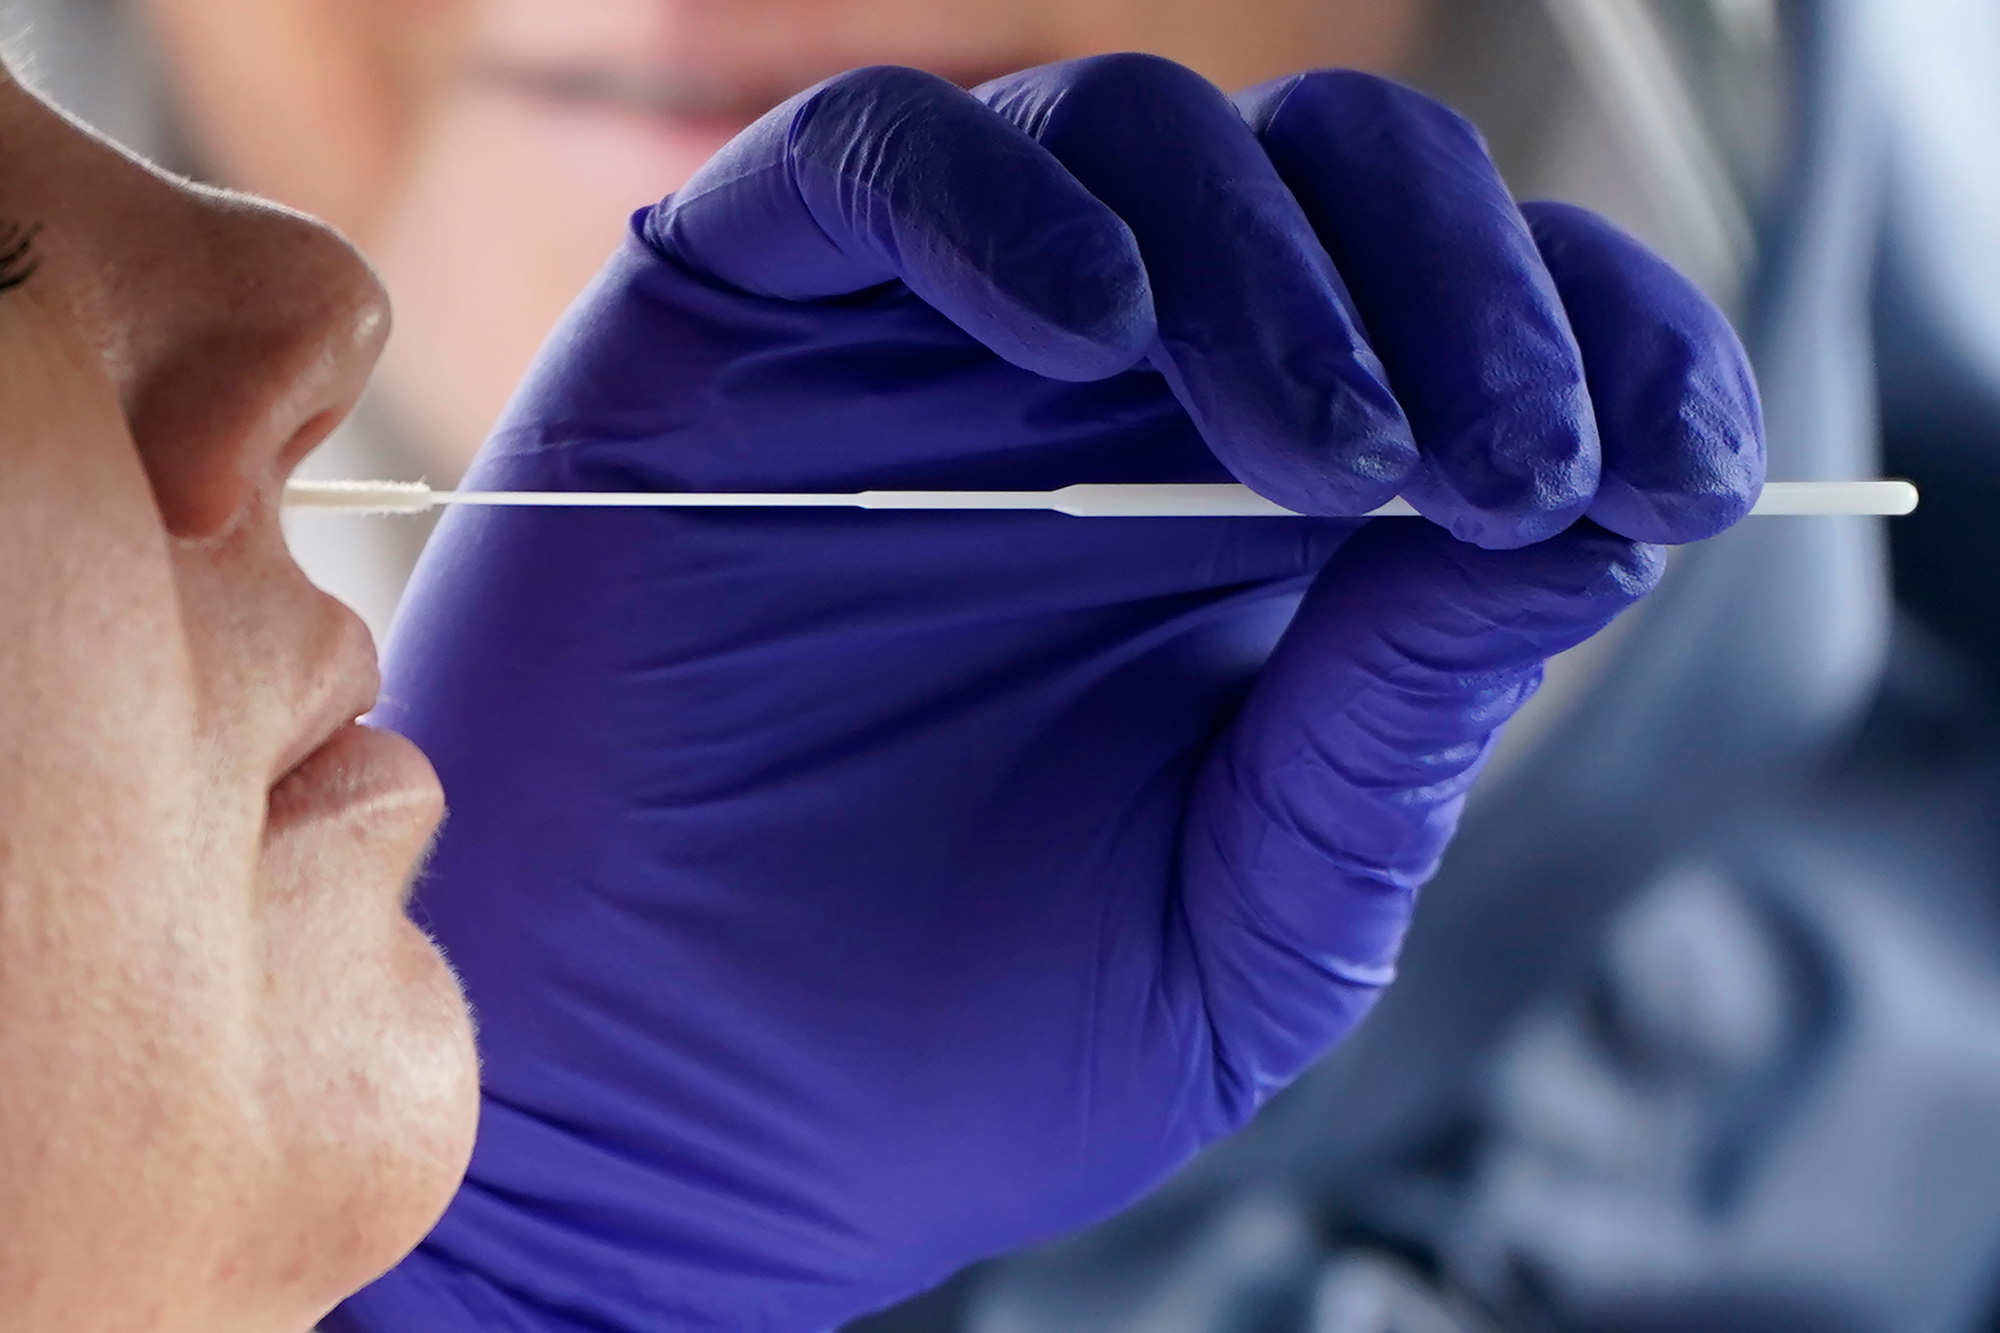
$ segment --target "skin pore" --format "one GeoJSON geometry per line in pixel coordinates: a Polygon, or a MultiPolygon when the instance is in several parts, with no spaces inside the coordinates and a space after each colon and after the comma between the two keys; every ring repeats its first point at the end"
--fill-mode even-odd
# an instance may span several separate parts
{"type": "Polygon", "coordinates": [[[419,1240],[461,1179],[477,1109],[469,1020],[449,970],[403,913],[404,888],[442,809],[434,774],[408,742],[351,725],[377,692],[373,652],[356,618],[310,585],[286,552],[274,506],[283,477],[353,404],[387,332],[387,306],[372,273],[335,235],[296,214],[169,180],[79,130],[0,73],[0,231],[35,239],[0,282],[0,524],[9,548],[0,568],[0,812],[0,1291],[0,1327],[110,1333],[301,1330],[419,1240]]]}
{"type": "Polygon", "coordinates": [[[925,68],[967,84],[1023,67],[1098,52],[1139,49],[1170,57],[1233,89],[1317,64],[1397,72],[1421,43],[1428,14],[1423,0],[628,0],[143,0],[166,51],[192,145],[213,177],[325,216],[352,236],[384,274],[399,320],[378,387],[393,418],[435,480],[455,478],[481,440],[554,320],[612,251],[631,211],[668,193],[761,111],[817,80],[858,64],[893,63],[925,68]]]}

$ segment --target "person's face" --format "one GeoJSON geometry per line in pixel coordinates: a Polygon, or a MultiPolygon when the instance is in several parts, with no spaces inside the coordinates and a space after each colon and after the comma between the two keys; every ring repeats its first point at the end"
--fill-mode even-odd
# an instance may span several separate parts
{"type": "Polygon", "coordinates": [[[403,915],[403,888],[441,813],[436,778],[408,742],[350,724],[375,701],[374,651],[355,617],[311,587],[285,551],[275,512],[283,477],[352,404],[387,332],[384,297],[364,263],[322,226],[267,206],[185,187],[131,161],[57,116],[0,72],[0,251],[17,251],[0,296],[0,937],[0,1327],[74,1330],[300,1330],[415,1244],[449,1199],[469,1154],[477,1086],[467,1013],[446,966],[403,915]]]}
{"type": "Polygon", "coordinates": [[[486,0],[146,0],[168,51],[196,147],[225,181],[307,208],[346,226],[381,267],[397,302],[400,330],[383,368],[385,392],[395,416],[446,479],[470,457],[555,318],[612,251],[629,213],[671,191],[760,112],[815,81],[859,64],[892,63],[926,68],[966,84],[1044,62],[1111,50],[1147,50],[1189,64],[1227,88],[1319,64],[1393,70],[1411,51],[1426,5],[1413,0],[486,0]]]}

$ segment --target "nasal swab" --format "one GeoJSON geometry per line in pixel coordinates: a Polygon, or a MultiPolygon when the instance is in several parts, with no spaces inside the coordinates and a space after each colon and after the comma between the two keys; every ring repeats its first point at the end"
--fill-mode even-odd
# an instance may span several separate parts
{"type": "MultiPolygon", "coordinates": [[[[413,514],[448,505],[528,507],[757,508],[842,507],[881,510],[1049,510],[1080,517],[1294,517],[1298,514],[1235,484],[1081,484],[1048,491],[880,490],[847,493],[438,491],[421,482],[365,481],[294,481],[285,488],[287,509],[361,514],[413,514]]],[[[1755,515],[1900,516],[1913,512],[1919,499],[1915,486],[1902,479],[1842,482],[1771,482],[1751,512],[1755,515]]],[[[1396,498],[1365,516],[1369,517],[1411,516],[1417,512],[1408,502],[1396,498]]]]}

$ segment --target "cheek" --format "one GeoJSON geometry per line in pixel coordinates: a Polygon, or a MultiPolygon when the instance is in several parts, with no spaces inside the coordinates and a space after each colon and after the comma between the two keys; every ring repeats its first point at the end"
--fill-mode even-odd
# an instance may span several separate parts
{"type": "Polygon", "coordinates": [[[376,383],[403,430],[412,437],[433,475],[458,476],[490,429],[553,324],[620,243],[631,211],[677,187],[729,138],[726,129],[675,126],[493,94],[467,94],[432,122],[401,191],[363,239],[394,297],[397,325],[376,383]]]}
{"type": "Polygon", "coordinates": [[[391,188],[424,103],[455,52],[465,6],[457,0],[144,0],[149,24],[166,59],[177,109],[206,168],[230,185],[268,196],[352,230],[368,220],[391,188]],[[307,141],[315,151],[297,151],[307,141]]]}

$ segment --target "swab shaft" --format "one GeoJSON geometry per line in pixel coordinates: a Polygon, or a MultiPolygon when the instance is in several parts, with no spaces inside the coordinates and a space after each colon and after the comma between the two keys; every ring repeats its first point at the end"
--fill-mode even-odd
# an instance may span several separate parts
{"type": "MultiPolygon", "coordinates": [[[[853,493],[724,493],[437,491],[422,483],[374,481],[336,482],[300,481],[287,485],[284,502],[289,509],[372,514],[420,513],[437,506],[716,508],[844,507],[889,510],[1051,510],[1081,517],[1149,516],[1230,517],[1297,515],[1237,484],[1082,484],[1051,491],[868,491],[853,493]]],[[[1753,515],[1898,516],[1913,512],[1919,499],[1915,487],[1908,481],[1768,482],[1753,515]]],[[[1417,512],[1400,498],[1372,512],[1369,517],[1409,516],[1417,512]]]]}

